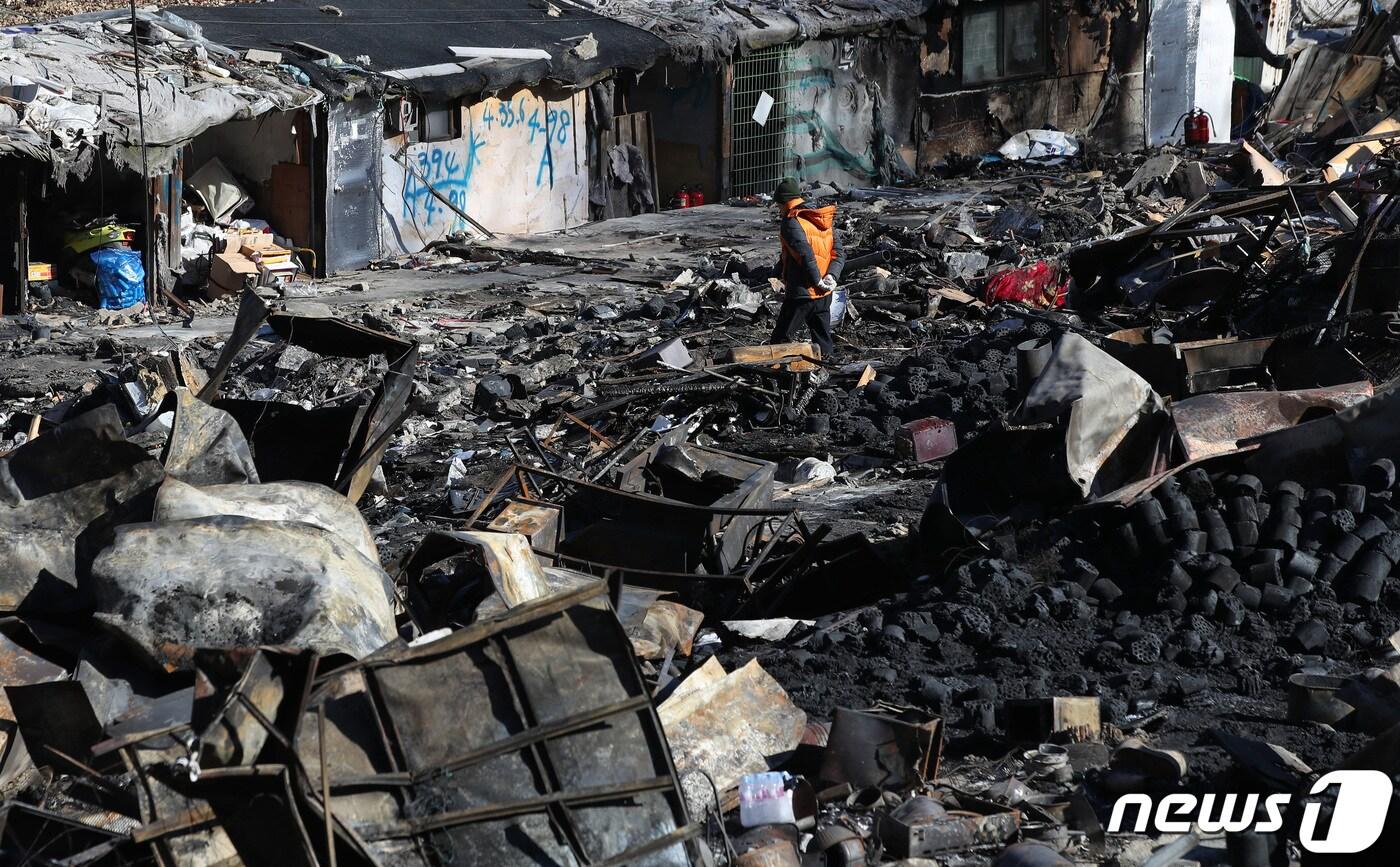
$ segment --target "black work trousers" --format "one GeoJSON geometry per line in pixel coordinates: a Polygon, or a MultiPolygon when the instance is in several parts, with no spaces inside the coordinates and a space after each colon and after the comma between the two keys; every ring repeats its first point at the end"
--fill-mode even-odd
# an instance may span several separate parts
{"type": "Polygon", "coordinates": [[[829,293],[820,299],[785,299],[778,314],[775,328],[769,342],[775,344],[793,341],[801,326],[805,324],[810,334],[810,340],[820,348],[823,359],[830,359],[835,351],[831,328],[831,309],[834,293],[829,293]]]}

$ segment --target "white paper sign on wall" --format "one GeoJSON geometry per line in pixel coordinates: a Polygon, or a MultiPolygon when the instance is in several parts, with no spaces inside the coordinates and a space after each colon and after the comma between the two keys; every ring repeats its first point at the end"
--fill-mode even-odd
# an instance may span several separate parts
{"type": "Polygon", "coordinates": [[[766,91],[762,91],[759,97],[754,111],[752,116],[754,121],[761,126],[765,126],[775,102],[774,98],[766,91]]]}

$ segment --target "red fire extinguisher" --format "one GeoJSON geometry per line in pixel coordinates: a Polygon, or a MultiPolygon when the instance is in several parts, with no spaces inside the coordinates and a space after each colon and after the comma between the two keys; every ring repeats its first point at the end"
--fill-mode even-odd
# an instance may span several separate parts
{"type": "Polygon", "coordinates": [[[689,208],[691,205],[691,198],[687,189],[683,186],[674,193],[671,203],[672,209],[678,209],[689,208]]]}
{"type": "Polygon", "coordinates": [[[1207,112],[1199,108],[1194,108],[1184,115],[1184,139],[1186,144],[1199,146],[1208,144],[1211,139],[1213,123],[1212,119],[1207,112]]]}
{"type": "Polygon", "coordinates": [[[689,207],[696,207],[705,205],[705,197],[703,191],[698,185],[694,185],[689,190],[689,207]]]}

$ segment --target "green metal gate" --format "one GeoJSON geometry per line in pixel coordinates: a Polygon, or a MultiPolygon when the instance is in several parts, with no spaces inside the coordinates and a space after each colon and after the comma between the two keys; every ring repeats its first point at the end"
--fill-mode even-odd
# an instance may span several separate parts
{"type": "Polygon", "coordinates": [[[771,192],[781,178],[788,174],[791,161],[787,137],[792,80],[789,45],[780,45],[759,50],[735,61],[732,93],[730,166],[729,175],[731,194],[737,196],[771,192]],[[764,125],[757,124],[753,114],[765,92],[775,100],[764,125]]]}

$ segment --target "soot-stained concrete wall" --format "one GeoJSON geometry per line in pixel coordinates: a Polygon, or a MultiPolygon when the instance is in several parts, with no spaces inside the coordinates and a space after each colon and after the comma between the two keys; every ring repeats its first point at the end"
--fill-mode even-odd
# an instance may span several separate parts
{"type": "Polygon", "coordinates": [[[1107,150],[1131,150],[1144,146],[1142,103],[1145,35],[1148,5],[1137,0],[1047,0],[1047,53],[1045,74],[967,86],[962,82],[961,27],[963,11],[973,3],[937,7],[931,12],[921,60],[923,86],[916,120],[919,164],[924,170],[951,154],[974,155],[993,150],[1018,131],[1049,126],[1084,136],[1092,146],[1107,150]]]}
{"type": "Polygon", "coordinates": [[[818,39],[795,46],[789,58],[791,78],[788,137],[794,175],[806,181],[826,181],[855,187],[891,182],[913,171],[916,155],[914,131],[921,81],[919,62],[923,39],[901,28],[898,32],[818,39]]]}
{"type": "Polygon", "coordinates": [[[722,190],[720,176],[723,105],[723,74],[720,66],[663,62],[650,69],[633,83],[624,79],[618,83],[622,101],[618,111],[646,111],[651,112],[659,194],[663,207],[674,192],[683,187],[700,186],[708,203],[719,201],[722,190]]]}

